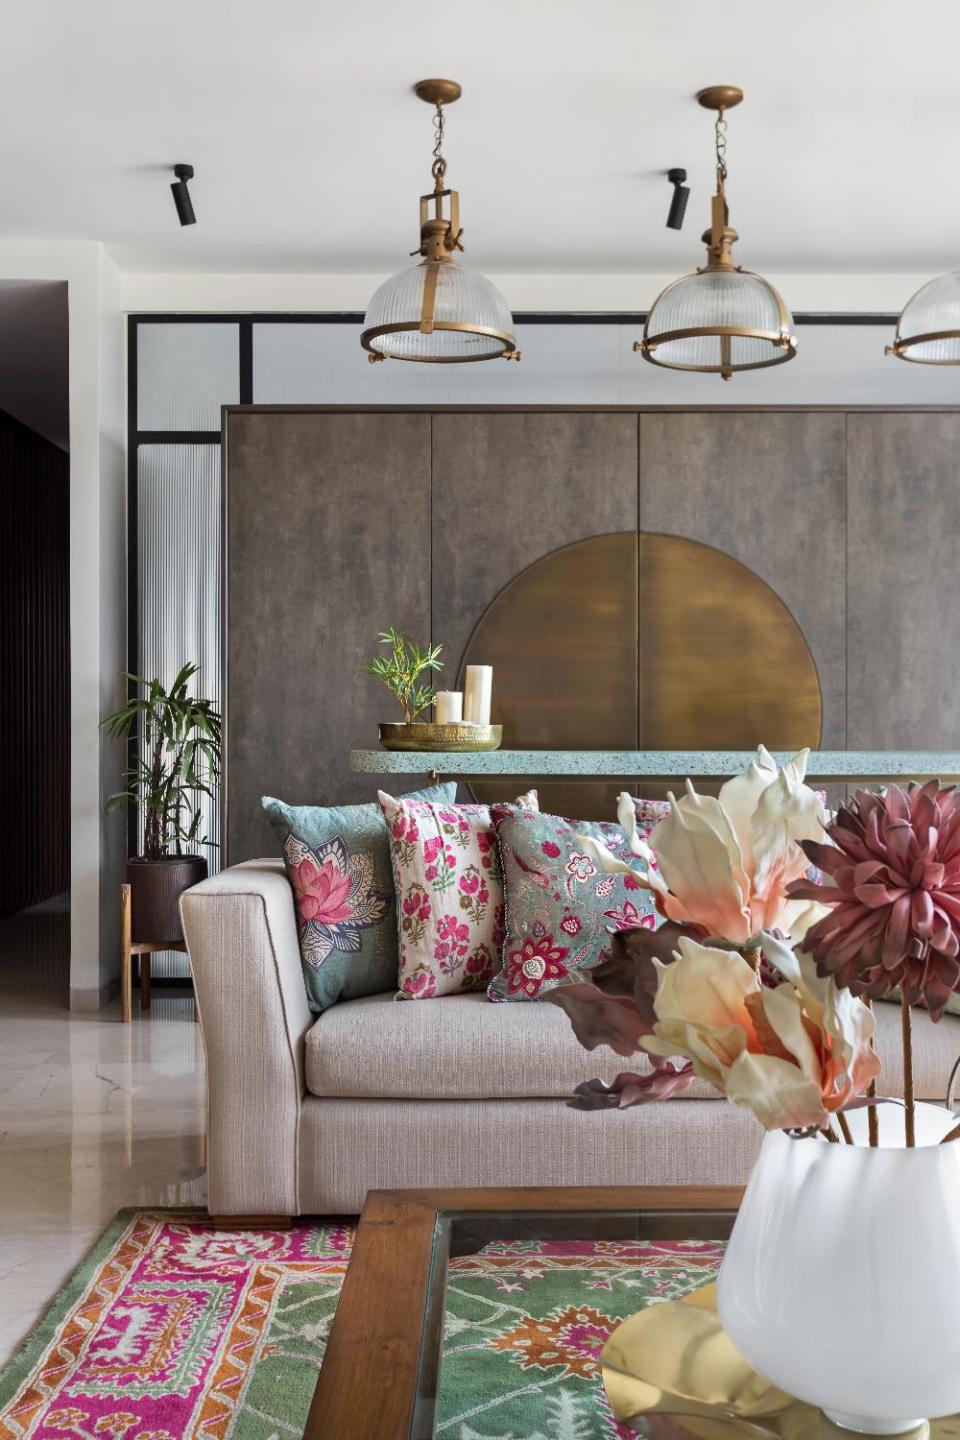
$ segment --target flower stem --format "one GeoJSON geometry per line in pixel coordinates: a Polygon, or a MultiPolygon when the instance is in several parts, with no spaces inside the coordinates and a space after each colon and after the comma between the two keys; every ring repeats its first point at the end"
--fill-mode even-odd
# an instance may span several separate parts
{"type": "Polygon", "coordinates": [[[830,1143],[840,1143],[839,1137],[834,1132],[828,1120],[826,1125],[820,1131],[830,1143]]]}
{"type": "Polygon", "coordinates": [[[915,1148],[915,1108],[912,1042],[912,1013],[910,1004],[905,998],[901,997],[902,1044],[903,1048],[905,1118],[905,1139],[907,1148],[915,1148]]]}
{"type": "Polygon", "coordinates": [[[960,1123],[945,1135],[939,1143],[943,1144],[960,1138],[960,1123]]]}
{"type": "Polygon", "coordinates": [[[836,1115],[837,1121],[845,1142],[851,1145],[855,1143],[847,1121],[845,1116],[842,1112],[838,1111],[836,1115]]]}
{"type": "MultiPolygon", "coordinates": [[[[879,1141],[879,1119],[876,1105],[868,1106],[868,1126],[869,1144],[871,1148],[877,1148],[879,1141]]],[[[868,1086],[867,1097],[872,1099],[876,1097],[877,1092],[876,1083],[875,1077],[868,1086]]],[[[873,1008],[872,998],[864,995],[863,1002],[872,1012],[873,1008]]],[[[875,1038],[871,1037],[870,1046],[871,1050],[875,1050],[875,1038]]]]}

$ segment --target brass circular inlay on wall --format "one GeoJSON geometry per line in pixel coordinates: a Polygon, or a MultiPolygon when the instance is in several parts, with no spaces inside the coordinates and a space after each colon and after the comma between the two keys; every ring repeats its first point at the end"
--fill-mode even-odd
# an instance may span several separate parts
{"type": "MultiPolygon", "coordinates": [[[[823,704],[816,667],[802,630],[783,601],[758,575],[731,557],[701,543],[669,535],[625,533],[594,537],[550,553],[520,573],[491,603],[469,640],[462,662],[494,666],[494,719],[504,725],[504,744],[512,748],[585,749],[751,749],[761,742],[776,750],[819,745],[823,704]]],[[[614,798],[622,782],[541,782],[542,808],[586,818],[612,818],[614,798]]],[[[501,781],[474,785],[479,798],[503,798],[517,789],[501,781]]]]}

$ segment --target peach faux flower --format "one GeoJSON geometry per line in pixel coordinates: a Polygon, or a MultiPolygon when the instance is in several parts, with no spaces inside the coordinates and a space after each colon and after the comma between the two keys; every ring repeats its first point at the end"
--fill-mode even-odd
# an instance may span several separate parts
{"type": "Polygon", "coordinates": [[[840,991],[832,980],[819,977],[812,959],[771,936],[763,936],[764,957],[784,979],[775,988],[763,985],[755,970],[738,952],[702,946],[683,936],[678,957],[669,967],[653,961],[659,973],[653,1034],[640,1039],[641,1047],[655,1057],[686,1056],[694,1073],[719,1089],[733,1103],[750,1110],[766,1129],[822,1129],[832,1114],[865,1091],[881,1066],[871,1046],[875,1023],[871,1010],[847,991],[840,991]]]}
{"type": "MultiPolygon", "coordinates": [[[[631,870],[642,885],[654,893],[659,912],[703,938],[717,939],[742,947],[768,929],[790,933],[804,903],[789,898],[787,886],[805,875],[809,863],[799,842],[823,840],[825,815],[820,799],[804,782],[808,750],[801,751],[780,770],[763,746],[748,770],[723,784],[718,797],[700,796],[689,780],[680,799],[670,794],[670,814],[653,829],[648,845],[637,836],[633,801],[623,795],[617,812],[640,864],[631,870]]],[[[583,840],[584,846],[605,870],[622,872],[631,869],[595,841],[583,840]]]]}

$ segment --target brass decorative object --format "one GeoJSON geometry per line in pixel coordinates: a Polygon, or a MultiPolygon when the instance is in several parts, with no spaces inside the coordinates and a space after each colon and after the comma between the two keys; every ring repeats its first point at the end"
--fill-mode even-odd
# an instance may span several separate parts
{"type": "Polygon", "coordinates": [[[960,272],[953,272],[925,283],[908,300],[899,317],[893,344],[885,347],[885,354],[914,363],[930,365],[960,365],[960,272]]]}
{"type": "Polygon", "coordinates": [[[502,741],[503,725],[436,724],[415,722],[411,724],[399,723],[382,723],[378,726],[380,742],[386,749],[404,751],[468,752],[498,750],[502,741]]]}
{"type": "MultiPolygon", "coordinates": [[[[761,741],[776,749],[792,751],[820,743],[822,704],[817,668],[800,626],[777,594],[747,567],[716,549],[676,536],[636,532],[597,536],[547,554],[514,578],[486,609],[467,645],[461,668],[477,659],[493,665],[497,680],[497,712],[515,748],[578,750],[754,750],[761,741]]],[[[610,819],[621,782],[541,779],[542,807],[558,815],[610,819]]],[[[510,779],[472,784],[479,800],[510,799],[510,779]]]]}
{"type": "MultiPolygon", "coordinates": [[[[836,1440],[851,1434],[830,1422],[819,1409],[790,1397],[752,1370],[727,1337],[716,1308],[716,1286],[710,1285],[682,1299],[652,1306],[628,1318],[612,1332],[601,1352],[602,1378],[614,1415],[637,1433],[679,1440],[836,1440]]],[[[960,1415],[926,1421],[907,1434],[928,1440],[955,1440],[960,1432],[960,1415]]]]}
{"type": "Polygon", "coordinates": [[[460,99],[462,87],[453,80],[436,78],[419,81],[414,88],[417,97],[435,107],[435,140],[432,165],[433,189],[420,197],[420,244],[412,254],[423,256],[419,264],[388,279],[371,298],[360,339],[371,363],[390,358],[428,363],[456,363],[499,358],[519,360],[509,309],[496,287],[483,276],[466,270],[456,261],[455,252],[463,250],[458,191],[446,187],[447,162],[443,154],[444,107],[460,99]]]}
{"type": "Polygon", "coordinates": [[[743,92],[738,86],[720,85],[700,90],[696,99],[704,107],[715,111],[716,191],[712,201],[710,229],[701,237],[707,247],[707,266],[670,284],[654,301],[644,325],[643,339],[633,345],[649,362],[669,368],[719,374],[728,381],[736,371],[769,367],[794,358],[797,346],[790,313],[777,290],[767,280],[734,264],[732,249],[739,236],[730,225],[726,193],[726,112],[742,102],[743,92]]]}

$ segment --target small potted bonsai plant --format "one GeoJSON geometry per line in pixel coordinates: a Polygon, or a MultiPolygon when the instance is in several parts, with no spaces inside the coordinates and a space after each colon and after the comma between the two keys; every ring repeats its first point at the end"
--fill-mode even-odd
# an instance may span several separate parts
{"type": "Polygon", "coordinates": [[[423,647],[407,639],[400,631],[392,627],[378,635],[379,644],[388,647],[386,655],[378,655],[362,668],[380,681],[399,702],[403,715],[403,722],[381,723],[379,729],[381,742],[388,748],[417,749],[422,744],[418,734],[434,728],[426,724],[415,724],[418,717],[433,704],[434,694],[432,686],[422,683],[422,676],[443,669],[439,656],[443,645],[423,647]]]}
{"type": "Polygon", "coordinates": [[[125,788],[108,798],[107,811],[133,803],[143,816],[143,854],[127,862],[127,878],[132,894],[132,940],[182,942],[179,908],[180,894],[207,876],[207,860],[190,847],[216,843],[201,834],[201,796],[214,797],[220,774],[222,719],[210,700],[192,697],[188,686],[200,667],[187,662],[167,690],[158,678],[147,680],[131,673],[125,676],[136,690],[126,705],[100,722],[110,737],[126,739],[131,747],[131,766],[124,772],[125,788]]]}

